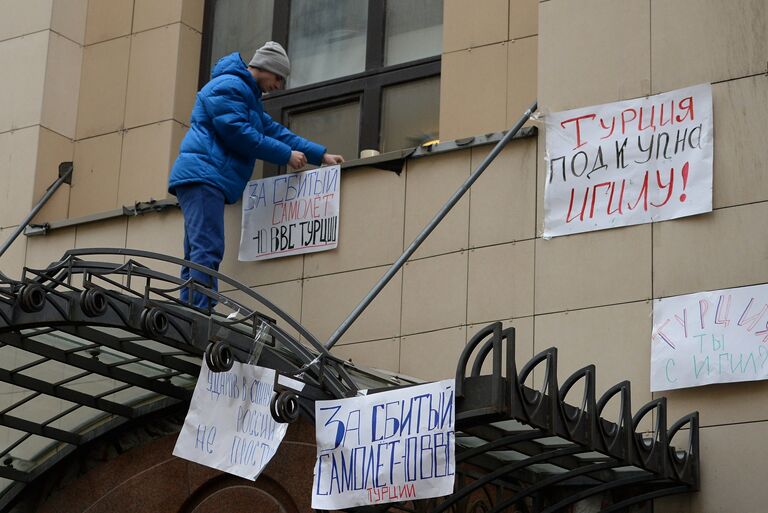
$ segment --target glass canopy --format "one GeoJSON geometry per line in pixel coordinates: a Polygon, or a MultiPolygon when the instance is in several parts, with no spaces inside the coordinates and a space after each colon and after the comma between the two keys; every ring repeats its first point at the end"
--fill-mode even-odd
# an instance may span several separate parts
{"type": "MultiPolygon", "coordinates": [[[[411,378],[357,367],[330,354],[308,330],[262,296],[226,276],[207,270],[227,293],[219,293],[196,282],[181,282],[177,267],[192,264],[172,257],[130,250],[69,250],[60,261],[42,270],[26,269],[19,281],[0,274],[0,511],[7,510],[27,484],[42,478],[51,467],[81,447],[125,423],[190,401],[202,360],[224,347],[236,361],[261,364],[305,383],[298,402],[303,413],[311,419],[315,400],[354,396],[361,388],[373,392],[417,383],[411,378]],[[217,305],[207,311],[191,307],[177,299],[182,288],[211,297],[217,305]]],[[[524,511],[553,513],[590,497],[601,497],[603,512],[623,511],[657,497],[695,490],[699,485],[698,413],[687,415],[668,428],[665,398],[654,399],[633,414],[630,405],[630,384],[622,381],[597,398],[594,365],[577,371],[560,386],[557,380],[557,350],[544,350],[518,371],[515,364],[514,331],[495,323],[481,330],[467,345],[458,362],[456,377],[456,423],[457,487],[451,496],[418,504],[386,505],[392,511],[524,511]],[[577,407],[565,402],[570,396],[579,399],[577,407]],[[477,506],[478,494],[487,499],[477,506]]]]}

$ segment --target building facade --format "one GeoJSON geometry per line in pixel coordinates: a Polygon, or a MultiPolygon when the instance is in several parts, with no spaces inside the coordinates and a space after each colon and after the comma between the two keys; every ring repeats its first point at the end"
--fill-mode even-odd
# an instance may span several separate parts
{"type": "MultiPolygon", "coordinates": [[[[539,119],[527,123],[538,132],[512,141],[332,351],[359,364],[431,380],[453,376],[459,352],[475,332],[494,320],[516,328],[520,365],[546,347],[557,346],[562,376],[593,362],[599,367],[598,391],[629,378],[633,384],[633,404],[642,404],[661,394],[650,393],[650,346],[652,299],[768,282],[768,244],[758,230],[768,215],[768,161],[762,151],[768,125],[768,0],[504,0],[421,2],[417,8],[407,2],[255,2],[184,0],[0,0],[0,235],[7,238],[56,176],[59,161],[74,161],[73,185],[61,189],[33,222],[53,225],[45,235],[21,237],[0,260],[1,272],[19,278],[24,267],[43,268],[71,248],[104,247],[143,249],[181,257],[184,225],[177,207],[127,217],[121,207],[167,199],[167,176],[188,125],[195,94],[216,58],[230,51],[250,52],[269,38],[285,42],[296,70],[287,91],[264,101],[268,111],[299,132],[316,137],[349,160],[342,170],[339,244],[336,250],[257,262],[238,262],[241,204],[226,207],[227,245],[221,271],[268,297],[324,341],[490,150],[483,137],[508,129],[536,98],[541,114],[650,95],[701,83],[712,83],[714,118],[714,207],[711,214],[543,240],[544,130],[539,119]],[[433,140],[464,143],[467,148],[405,160],[400,173],[374,167],[358,156],[363,149],[394,152],[433,140]],[[330,37],[316,26],[343,27],[330,37]]],[[[761,479],[768,453],[761,442],[768,424],[767,384],[758,380],[666,392],[671,418],[696,410],[701,414],[701,492],[657,501],[653,511],[670,513],[761,512],[768,497],[761,479]]],[[[282,172],[276,168],[257,166],[253,177],[282,172]]]]}

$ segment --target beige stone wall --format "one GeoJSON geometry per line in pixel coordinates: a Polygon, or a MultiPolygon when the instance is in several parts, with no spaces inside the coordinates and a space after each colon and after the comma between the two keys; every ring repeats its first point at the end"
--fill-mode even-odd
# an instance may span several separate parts
{"type": "MultiPolygon", "coordinates": [[[[56,177],[60,161],[74,160],[73,186],[61,188],[33,222],[47,222],[74,219],[143,201],[166,198],[167,175],[187,126],[197,88],[204,0],[5,0],[0,5],[0,66],[4,71],[0,86],[0,208],[0,236],[7,237],[56,177]]],[[[90,246],[150,246],[153,239],[162,238],[169,243],[157,249],[180,256],[179,237],[154,235],[150,233],[181,232],[181,216],[177,210],[148,220],[131,219],[60,230],[41,238],[20,238],[0,260],[0,266],[7,274],[18,275],[23,265],[34,267],[46,266],[68,248],[90,246]]]]}
{"type": "MultiPolygon", "coordinates": [[[[715,131],[714,212],[691,218],[542,240],[544,137],[513,141],[333,350],[355,362],[431,379],[453,375],[458,352],[479,328],[496,319],[517,328],[519,362],[552,345],[558,346],[561,378],[585,364],[598,365],[598,392],[623,379],[632,380],[634,406],[649,401],[651,299],[690,292],[768,282],[768,243],[759,230],[768,220],[768,184],[764,152],[768,103],[768,3],[764,0],[493,0],[482,2],[445,0],[440,136],[443,141],[507,128],[536,96],[544,113],[650,94],[704,82],[713,82],[715,131]]],[[[165,178],[188,119],[197,80],[202,5],[201,1],[81,0],[81,18],[57,11],[57,0],[37,2],[16,0],[13,8],[31,10],[22,23],[9,24],[0,16],[0,69],[14,70],[13,79],[0,82],[0,156],[0,206],[1,237],[25,214],[36,192],[53,180],[55,162],[74,156],[76,170],[74,187],[50,207],[46,219],[79,216],[165,195],[165,178]],[[73,92],[46,79],[67,57],[82,71],[65,80],[77,85],[77,109],[45,109],[73,92]],[[28,62],[49,62],[44,70],[28,62]]],[[[226,208],[227,250],[221,270],[265,295],[325,340],[491,148],[481,147],[407,162],[402,174],[361,167],[343,172],[339,245],[338,250],[256,263],[237,262],[240,216],[239,205],[226,208]]],[[[768,425],[767,382],[709,386],[667,393],[671,419],[696,409],[702,413],[702,492],[657,503],[656,511],[681,513],[762,512],[768,493],[760,483],[767,455],[760,438],[768,425]]],[[[124,246],[180,255],[183,234],[180,214],[176,211],[57,230],[45,237],[20,240],[0,262],[3,271],[47,264],[69,247],[124,246]]]]}
{"type": "MultiPolygon", "coordinates": [[[[0,196],[0,236],[7,237],[26,215],[35,201],[56,178],[58,162],[72,159],[75,133],[77,96],[79,87],[87,0],[71,0],[66,8],[52,0],[6,0],[1,4],[3,13],[0,17],[0,67],[3,71],[0,83],[0,196]]],[[[25,241],[23,237],[0,261],[7,272],[18,273],[26,258],[25,241]]],[[[66,216],[69,199],[67,193],[56,196],[37,218],[66,216]]]]}
{"type": "Polygon", "coordinates": [[[179,0],[158,2],[142,0],[89,0],[81,85],[78,108],[77,139],[74,158],[76,172],[73,181],[69,217],[74,218],[143,201],[166,198],[167,175],[187,126],[197,86],[202,24],[202,0],[179,0]]]}
{"type": "MultiPolygon", "coordinates": [[[[558,345],[565,369],[590,359],[597,364],[598,376],[631,379],[637,400],[648,400],[650,312],[649,298],[768,282],[768,241],[758,233],[768,220],[767,163],[763,149],[768,117],[768,38],[768,4],[763,0],[630,0],[619,2],[607,0],[549,0],[539,5],[539,101],[544,111],[554,111],[642,96],[705,82],[713,83],[714,121],[714,212],[696,217],[536,242],[535,339],[536,350],[549,343],[558,345]]],[[[702,490],[698,494],[657,502],[655,512],[764,512],[768,492],[759,483],[768,453],[758,439],[768,429],[764,382],[707,386],[667,393],[671,419],[697,409],[702,415],[702,490]]],[[[539,183],[543,170],[540,159],[539,183]]]]}
{"type": "Polygon", "coordinates": [[[535,99],[537,86],[538,10],[537,0],[485,0],[478,2],[463,0],[444,0],[444,30],[441,87],[440,122],[440,139],[448,140],[503,130],[511,126],[535,99]]]}

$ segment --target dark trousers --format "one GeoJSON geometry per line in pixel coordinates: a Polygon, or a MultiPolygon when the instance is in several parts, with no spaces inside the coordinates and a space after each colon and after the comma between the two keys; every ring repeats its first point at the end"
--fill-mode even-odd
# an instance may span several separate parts
{"type": "MultiPolygon", "coordinates": [[[[225,200],[223,192],[217,188],[203,183],[192,183],[176,187],[176,195],[183,212],[185,233],[184,242],[184,259],[217,271],[222,260],[224,252],[224,208],[225,200]]],[[[184,267],[181,272],[182,280],[192,279],[217,291],[217,280],[200,271],[184,267]]],[[[183,288],[180,295],[181,300],[201,308],[213,307],[216,302],[199,293],[190,295],[190,289],[183,288]]]]}

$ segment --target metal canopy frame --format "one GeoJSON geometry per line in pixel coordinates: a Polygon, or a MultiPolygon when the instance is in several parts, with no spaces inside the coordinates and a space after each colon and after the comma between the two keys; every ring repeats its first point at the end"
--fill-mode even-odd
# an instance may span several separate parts
{"type": "Polygon", "coordinates": [[[553,513],[585,498],[619,489],[630,490],[629,496],[610,502],[601,512],[615,512],[650,499],[699,489],[699,412],[688,414],[668,428],[666,398],[653,399],[633,413],[631,405],[631,384],[626,380],[610,388],[598,398],[595,391],[596,373],[594,364],[574,372],[559,386],[557,374],[557,348],[549,348],[536,355],[518,371],[515,360],[515,328],[502,329],[502,323],[494,323],[479,331],[466,346],[459,360],[456,373],[457,413],[457,463],[484,470],[482,477],[469,479],[452,495],[430,509],[430,513],[440,513],[459,506],[475,492],[490,484],[502,490],[487,511],[494,513],[513,510],[553,513]],[[614,402],[618,402],[615,421],[606,420],[614,402]],[[681,441],[685,434],[687,439],[682,447],[673,447],[672,441],[681,441]],[[565,400],[573,396],[579,400],[574,407],[565,400]],[[490,375],[481,371],[490,363],[490,375]]]}
{"type": "Polygon", "coordinates": [[[25,268],[21,281],[0,274],[0,380],[11,389],[0,404],[0,441],[0,512],[9,506],[25,485],[37,479],[80,446],[128,421],[190,401],[200,369],[201,356],[213,341],[225,345],[234,359],[245,362],[257,358],[259,364],[276,369],[280,374],[300,377],[305,384],[299,407],[311,416],[314,400],[355,395],[358,389],[414,384],[413,380],[360,369],[330,354],[310,332],[267,299],[231,278],[173,257],[148,252],[117,249],[69,250],[61,260],[44,269],[25,268]],[[180,266],[196,267],[209,273],[227,293],[220,293],[199,283],[178,279],[180,266]],[[215,310],[198,310],[178,300],[178,292],[184,287],[218,301],[215,310]],[[161,267],[172,272],[155,271],[161,267]]]}
{"type": "MultiPolygon", "coordinates": [[[[121,248],[69,250],[61,260],[44,269],[25,269],[20,281],[0,275],[0,379],[13,390],[0,405],[0,432],[8,442],[0,447],[0,512],[9,508],[22,490],[79,447],[129,421],[190,401],[203,354],[215,344],[225,343],[235,361],[255,361],[306,383],[299,401],[301,412],[312,418],[315,400],[353,396],[360,389],[378,391],[415,384],[415,379],[359,368],[334,356],[306,328],[261,295],[225,275],[173,257],[121,248]],[[178,279],[180,265],[196,268],[219,280],[220,293],[200,283],[178,279]],[[183,287],[219,302],[215,310],[197,310],[176,298],[183,287]]],[[[594,365],[581,369],[558,385],[556,348],[544,350],[518,370],[515,361],[515,332],[495,322],[475,335],[459,358],[456,375],[457,484],[455,493],[448,498],[364,509],[429,512],[516,511],[553,513],[588,496],[613,494],[603,511],[614,512],[657,497],[699,489],[698,413],[689,414],[668,427],[665,398],[654,399],[632,414],[630,384],[622,381],[597,398],[594,365]],[[615,413],[616,421],[607,420],[609,410],[615,413]],[[576,407],[566,402],[576,397],[576,407]],[[478,496],[487,498],[479,507],[478,496]]]]}

